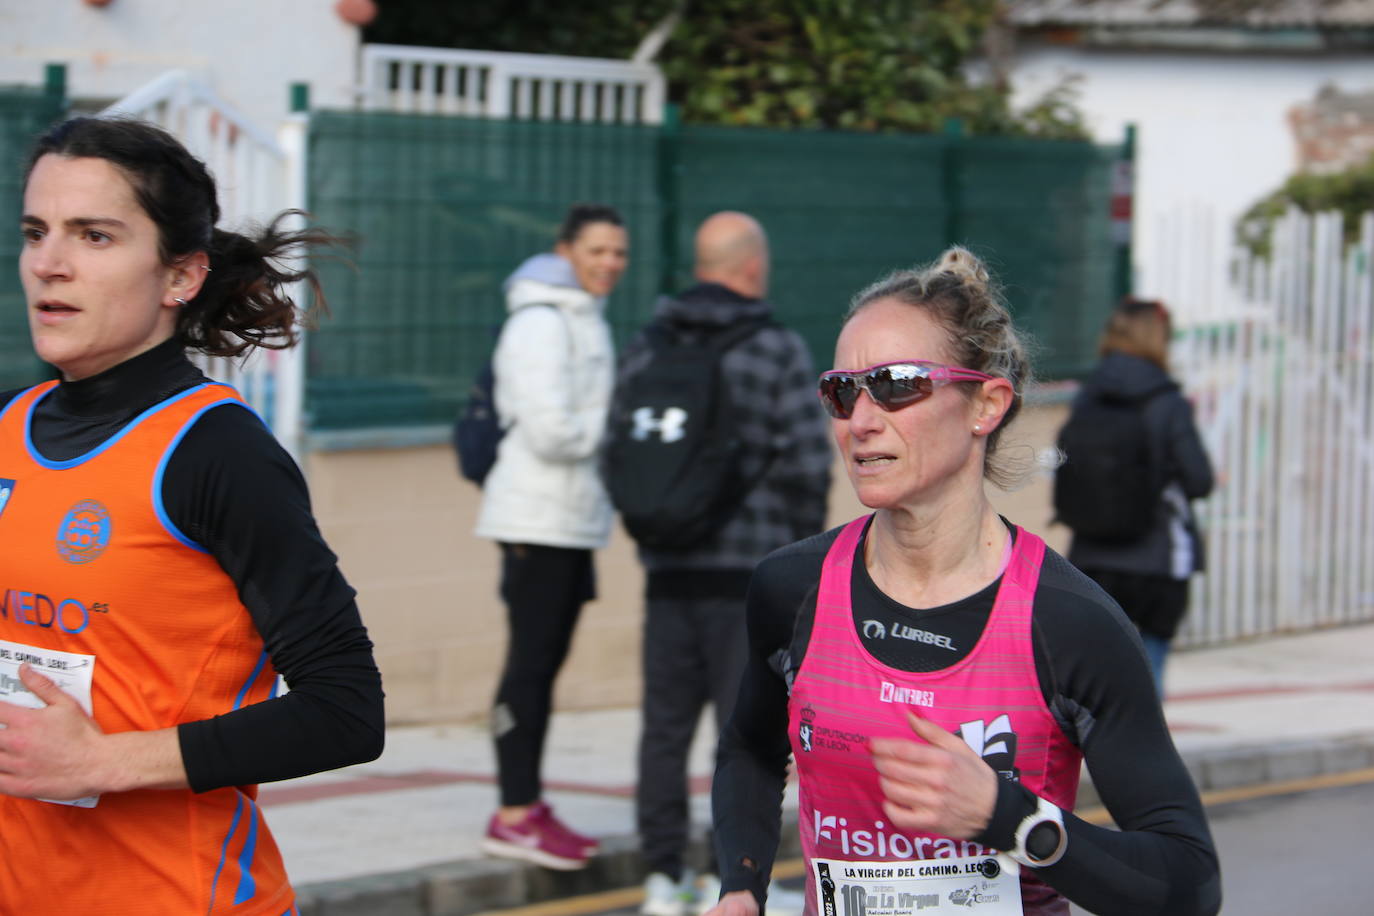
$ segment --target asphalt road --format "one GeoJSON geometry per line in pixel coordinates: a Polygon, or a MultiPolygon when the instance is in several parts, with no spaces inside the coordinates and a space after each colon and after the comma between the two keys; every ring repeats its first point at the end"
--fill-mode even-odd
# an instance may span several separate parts
{"type": "MultiPolygon", "coordinates": [[[[1330,916],[1374,916],[1374,865],[1367,849],[1374,812],[1374,773],[1374,769],[1333,780],[1318,780],[1203,795],[1221,861],[1224,899],[1222,912],[1228,916],[1292,916],[1297,913],[1330,916]]],[[[501,916],[638,916],[638,902],[634,888],[501,912],[501,916]]],[[[779,863],[780,870],[794,875],[800,872],[795,863],[779,863]]],[[[800,888],[801,878],[789,877],[783,884],[800,888]]],[[[1073,906],[1073,916],[1088,916],[1087,911],[1073,906]]]]}
{"type": "MultiPolygon", "coordinates": [[[[1221,861],[1223,885],[1223,913],[1232,916],[1291,916],[1295,914],[1322,914],[1326,916],[1374,916],[1374,872],[1368,846],[1374,814],[1374,777],[1358,784],[1208,805],[1209,820],[1221,861]]],[[[1087,913],[1075,906],[1074,916],[1087,913]]]]}
{"type": "Polygon", "coordinates": [[[1223,881],[1223,912],[1240,916],[1286,916],[1303,913],[1348,916],[1374,915],[1374,876],[1369,845],[1374,814],[1374,780],[1363,784],[1218,806],[1208,811],[1221,862],[1223,881]]]}

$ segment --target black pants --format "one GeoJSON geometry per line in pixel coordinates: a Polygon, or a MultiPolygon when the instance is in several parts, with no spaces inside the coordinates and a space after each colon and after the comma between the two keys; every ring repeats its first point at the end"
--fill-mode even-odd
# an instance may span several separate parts
{"type": "Polygon", "coordinates": [[[573,632],[583,604],[595,597],[595,581],[591,550],[502,543],[501,596],[507,607],[509,632],[507,653],[492,712],[492,728],[496,750],[501,805],[518,806],[532,803],[540,799],[542,754],[552,703],[553,684],[570,648],[573,632]]]}
{"type": "Polygon", "coordinates": [[[701,713],[708,700],[714,707],[717,735],[733,709],[747,653],[747,638],[743,598],[665,598],[649,596],[643,648],[644,693],[636,802],[637,824],[647,869],[663,872],[676,880],[681,878],[689,826],[688,754],[701,713]]]}

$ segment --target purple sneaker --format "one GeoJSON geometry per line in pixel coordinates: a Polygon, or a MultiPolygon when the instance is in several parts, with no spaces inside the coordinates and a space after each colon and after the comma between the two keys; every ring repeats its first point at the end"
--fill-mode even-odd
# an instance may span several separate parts
{"type": "Polygon", "coordinates": [[[528,861],[552,869],[569,871],[581,869],[587,865],[589,855],[582,846],[563,833],[553,828],[533,807],[521,821],[513,825],[503,824],[495,813],[490,820],[481,847],[486,854],[528,861]]]}
{"type": "Polygon", "coordinates": [[[573,844],[581,847],[587,856],[594,855],[599,849],[599,841],[592,837],[581,834],[573,830],[555,816],[551,807],[545,802],[541,800],[533,805],[530,812],[530,817],[540,823],[544,829],[552,833],[561,835],[573,844]]]}

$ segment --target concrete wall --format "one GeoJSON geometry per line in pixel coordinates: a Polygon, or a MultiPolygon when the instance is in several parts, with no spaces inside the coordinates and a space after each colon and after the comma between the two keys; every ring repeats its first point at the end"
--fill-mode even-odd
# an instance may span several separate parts
{"type": "Polygon", "coordinates": [[[202,0],[114,0],[101,8],[76,0],[0,0],[0,83],[41,84],[46,63],[67,64],[69,95],[75,99],[116,100],[170,69],[190,71],[231,104],[270,131],[288,112],[288,86],[295,81],[309,83],[314,106],[351,107],[360,29],[344,22],[334,10],[335,0],[241,0],[219,3],[202,0]]]}
{"type": "Polygon", "coordinates": [[[1179,239],[1177,219],[1210,220],[1210,231],[1189,244],[1206,245],[1213,262],[1223,264],[1235,219],[1260,197],[1276,189],[1298,167],[1298,147],[1288,119],[1292,107],[1312,102],[1323,85],[1332,84],[1349,93],[1374,89],[1374,70],[1369,53],[1291,56],[1247,53],[1201,53],[1037,47],[1018,49],[1012,80],[1016,104],[1023,106],[1066,75],[1079,74],[1080,104],[1094,137],[1101,142],[1120,142],[1128,122],[1138,125],[1134,238],[1137,290],[1150,296],[1166,293],[1168,251],[1179,239]]]}
{"type": "MultiPolygon", "coordinates": [[[[506,647],[505,611],[497,596],[498,550],[494,544],[471,536],[479,492],[456,475],[451,451],[445,445],[410,449],[312,453],[308,468],[317,518],[347,577],[359,592],[359,604],[376,646],[385,681],[390,722],[405,723],[467,719],[486,713],[506,647]]],[[[584,609],[570,659],[558,683],[556,701],[561,708],[591,708],[638,703],[642,573],[630,542],[618,527],[611,545],[596,555],[600,597],[584,609]]],[[[1033,473],[1016,493],[989,490],[1000,511],[1063,549],[1064,528],[1049,528],[1048,478],[1033,473]]],[[[1051,444],[1066,414],[1063,406],[1029,408],[1005,434],[1004,449],[1031,465],[1035,451],[1051,444]]],[[[839,466],[830,503],[830,523],[837,524],[864,512],[839,466]]]]}

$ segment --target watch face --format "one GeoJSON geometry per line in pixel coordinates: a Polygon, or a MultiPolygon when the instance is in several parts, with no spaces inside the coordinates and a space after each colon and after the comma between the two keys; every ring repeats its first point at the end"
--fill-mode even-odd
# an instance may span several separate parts
{"type": "Polygon", "coordinates": [[[1062,827],[1051,820],[1045,820],[1035,824],[1027,834],[1024,846],[1027,853],[1033,860],[1044,860],[1053,856],[1060,843],[1062,827]]]}

